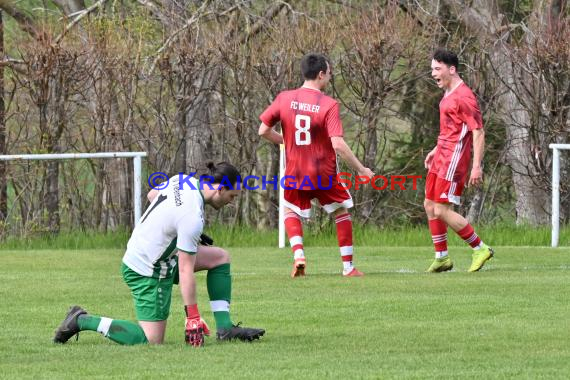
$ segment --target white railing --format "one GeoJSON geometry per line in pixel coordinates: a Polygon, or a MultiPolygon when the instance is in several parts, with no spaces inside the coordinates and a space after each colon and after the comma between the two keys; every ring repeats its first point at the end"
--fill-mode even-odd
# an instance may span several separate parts
{"type": "Polygon", "coordinates": [[[284,197],[284,189],[281,183],[282,178],[285,176],[285,152],[284,145],[280,143],[280,149],[279,172],[279,218],[278,235],[278,248],[285,248],[285,235],[284,212],[284,203],[283,205],[284,197]]]}
{"type": "Polygon", "coordinates": [[[49,160],[72,159],[101,158],[133,158],[133,168],[134,172],[133,181],[133,195],[134,217],[135,225],[139,224],[141,213],[141,162],[141,158],[147,156],[147,152],[102,152],[98,153],[72,153],[50,154],[32,154],[10,155],[0,155],[0,161],[21,160],[49,160]]]}
{"type": "Polygon", "coordinates": [[[559,242],[560,214],[560,150],[570,150],[570,144],[550,144],[548,148],[553,149],[552,184],[552,224],[551,247],[557,247],[559,242]]]}

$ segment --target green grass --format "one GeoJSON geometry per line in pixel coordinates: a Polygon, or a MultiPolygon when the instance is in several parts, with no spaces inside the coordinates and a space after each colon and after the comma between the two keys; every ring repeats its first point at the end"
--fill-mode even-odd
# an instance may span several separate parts
{"type": "MultiPolygon", "coordinates": [[[[431,261],[432,247],[356,247],[357,266],[367,274],[364,278],[341,278],[337,247],[307,248],[309,277],[293,280],[288,277],[290,266],[290,251],[271,248],[230,248],[234,285],[232,312],[235,321],[243,321],[246,326],[266,328],[266,336],[250,345],[239,342],[220,344],[210,337],[203,349],[193,349],[183,344],[183,314],[180,297],[176,288],[165,346],[127,347],[117,345],[92,332],[82,333],[80,339],[61,346],[50,342],[54,330],[71,304],[78,303],[93,313],[117,318],[134,320],[134,313],[129,291],[119,275],[123,249],[78,250],[0,251],[1,262],[0,275],[4,281],[1,289],[0,378],[220,378],[269,379],[324,378],[425,379],[429,378],[502,379],[568,378],[570,363],[568,296],[570,292],[570,248],[557,249],[495,246],[498,255],[479,273],[469,274],[465,272],[470,262],[468,249],[463,247],[450,250],[458,270],[442,274],[422,273],[431,261]]],[[[207,301],[204,272],[198,275],[199,304],[203,315],[212,328],[214,324],[207,301]]]]}
{"type": "MultiPolygon", "coordinates": [[[[124,249],[130,236],[130,231],[120,230],[106,233],[89,231],[65,231],[56,236],[47,236],[39,234],[35,236],[21,237],[12,236],[4,240],[0,240],[0,248],[6,250],[73,249],[124,249]]],[[[357,245],[368,246],[396,247],[400,246],[421,247],[430,244],[431,238],[427,226],[405,226],[398,228],[379,228],[375,226],[363,226],[354,225],[354,238],[357,245]]],[[[519,226],[507,224],[488,226],[475,226],[478,234],[487,242],[492,245],[521,246],[537,246],[541,247],[550,246],[551,240],[551,230],[549,226],[541,227],[519,226]]],[[[276,230],[257,230],[251,227],[230,227],[226,225],[207,226],[204,232],[213,237],[216,245],[238,247],[276,247],[278,236],[276,230]]],[[[305,225],[305,245],[310,247],[327,246],[336,243],[336,231],[330,222],[322,228],[318,228],[314,225],[305,225]]],[[[560,233],[559,246],[570,247],[570,225],[561,228],[560,233]]],[[[464,243],[454,233],[448,233],[449,246],[463,247],[464,243]]]]}

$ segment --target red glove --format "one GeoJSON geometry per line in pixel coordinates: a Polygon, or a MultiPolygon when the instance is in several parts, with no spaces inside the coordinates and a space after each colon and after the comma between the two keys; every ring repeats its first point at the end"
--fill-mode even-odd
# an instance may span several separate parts
{"type": "Polygon", "coordinates": [[[204,320],[200,316],[198,310],[197,305],[186,305],[185,308],[187,319],[186,317],[185,332],[185,339],[186,343],[195,347],[199,347],[204,345],[204,335],[208,336],[210,332],[209,328],[204,320]]]}

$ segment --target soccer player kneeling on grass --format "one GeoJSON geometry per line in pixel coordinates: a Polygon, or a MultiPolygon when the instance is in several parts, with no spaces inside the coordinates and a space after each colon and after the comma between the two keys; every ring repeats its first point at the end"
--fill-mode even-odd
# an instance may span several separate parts
{"type": "Polygon", "coordinates": [[[436,253],[436,258],[426,272],[443,272],[453,269],[453,264],[447,252],[447,226],[451,227],[463,240],[473,248],[472,261],[469,272],[479,271],[488,260],[493,256],[494,252],[490,247],[483,243],[467,220],[453,210],[452,204],[460,204],[460,198],[467,178],[471,157],[471,144],[473,144],[473,164],[468,185],[479,186],[482,182],[482,171],[481,164],[484,148],[484,134],[481,113],[475,96],[468,86],[462,81],[457,72],[458,66],[458,58],[454,53],[440,49],[434,54],[431,66],[432,76],[439,87],[446,91],[439,105],[440,111],[440,132],[437,145],[425,158],[425,167],[429,170],[426,182],[424,206],[428,217],[428,221],[436,253]]]}
{"type": "Polygon", "coordinates": [[[146,343],[159,344],[163,343],[171,301],[171,293],[175,277],[179,277],[179,284],[186,314],[185,339],[188,344],[196,347],[204,345],[204,336],[209,334],[209,329],[198,310],[196,298],[196,286],[194,272],[207,270],[207,288],[217,328],[217,339],[223,341],[235,339],[250,341],[260,338],[266,332],[262,329],[240,327],[231,322],[229,310],[231,294],[230,256],[221,248],[199,245],[204,223],[204,205],[208,204],[218,210],[239,195],[236,185],[240,174],[235,167],[227,163],[214,164],[208,163],[210,182],[201,184],[195,177],[187,180],[191,183],[180,183],[179,177],[172,177],[167,187],[161,190],[151,190],[148,196],[151,203],[132,233],[123,259],[122,274],[133,295],[138,323],[91,315],[79,306],[73,306],[55,333],[54,342],[63,344],[81,331],[89,330],[99,332],[111,340],[120,344],[130,345],[146,343]]]}

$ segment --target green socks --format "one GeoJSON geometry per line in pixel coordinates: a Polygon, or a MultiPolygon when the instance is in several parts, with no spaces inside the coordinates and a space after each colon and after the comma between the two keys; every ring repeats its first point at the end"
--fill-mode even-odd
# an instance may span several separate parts
{"type": "Polygon", "coordinates": [[[132,345],[148,343],[147,339],[142,328],[136,323],[123,320],[117,320],[108,318],[89,315],[80,315],[77,320],[78,325],[81,331],[87,330],[92,331],[96,331],[102,334],[106,337],[115,342],[124,345],[132,345]]]}
{"type": "Polygon", "coordinates": [[[229,308],[231,300],[231,283],[230,264],[226,263],[212,269],[208,270],[207,277],[207,288],[210,300],[211,309],[214,314],[217,330],[231,328],[233,324],[230,317],[229,308]]]}

